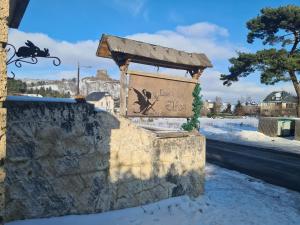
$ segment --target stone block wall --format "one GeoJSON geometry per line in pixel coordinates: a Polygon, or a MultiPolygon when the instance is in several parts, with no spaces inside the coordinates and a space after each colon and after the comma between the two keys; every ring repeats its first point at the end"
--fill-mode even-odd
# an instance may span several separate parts
{"type": "Polygon", "coordinates": [[[9,14],[9,6],[8,1],[10,0],[0,0],[0,102],[1,102],[5,99],[7,92],[6,86],[7,80],[6,61],[5,43],[7,43],[8,37],[8,33],[7,18],[9,14]]]}
{"type": "Polygon", "coordinates": [[[116,118],[106,112],[95,112],[94,106],[84,103],[5,101],[5,106],[8,112],[7,123],[7,154],[5,166],[6,171],[5,202],[5,220],[9,221],[18,219],[46,217],[73,214],[94,213],[136,206],[175,196],[187,194],[191,196],[197,196],[203,192],[204,180],[205,152],[205,138],[199,135],[191,134],[185,137],[160,138],[154,133],[138,127],[123,118],[116,118]]]}
{"type": "Polygon", "coordinates": [[[154,133],[138,127],[125,119],[120,119],[120,129],[112,130],[112,134],[110,158],[110,180],[113,185],[114,198],[113,208],[117,209],[136,206],[167,198],[186,194],[195,197],[203,192],[204,179],[205,153],[205,137],[191,134],[186,137],[158,138],[154,133]]]}
{"type": "Polygon", "coordinates": [[[295,140],[296,140],[300,141],[300,119],[296,119],[298,120],[295,120],[295,140]]]}
{"type": "Polygon", "coordinates": [[[6,124],[6,109],[2,108],[2,103],[5,99],[7,94],[7,78],[6,57],[6,53],[4,47],[6,46],[2,43],[6,43],[8,38],[8,33],[7,18],[9,14],[9,0],[0,0],[0,224],[4,223],[3,222],[4,206],[4,183],[5,175],[4,166],[4,162],[6,150],[6,134],[5,130],[6,124]]]}
{"type": "Polygon", "coordinates": [[[271,137],[277,137],[278,135],[278,118],[274,117],[261,117],[259,118],[258,131],[260,132],[271,137]]]}

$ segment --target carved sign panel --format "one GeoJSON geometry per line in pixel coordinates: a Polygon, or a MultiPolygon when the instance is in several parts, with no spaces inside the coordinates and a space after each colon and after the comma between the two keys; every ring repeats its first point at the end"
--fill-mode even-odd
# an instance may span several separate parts
{"type": "Polygon", "coordinates": [[[192,93],[195,87],[196,81],[191,79],[171,76],[150,74],[139,72],[129,71],[129,85],[128,89],[127,112],[127,116],[132,117],[180,117],[184,118],[193,117],[192,106],[193,98],[192,93]]]}

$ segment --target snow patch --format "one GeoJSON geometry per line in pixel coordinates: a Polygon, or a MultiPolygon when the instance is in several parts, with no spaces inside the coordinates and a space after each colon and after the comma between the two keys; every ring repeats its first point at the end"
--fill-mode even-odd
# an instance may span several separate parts
{"type": "Polygon", "coordinates": [[[300,141],[293,140],[290,138],[274,137],[270,137],[263,134],[257,131],[258,127],[258,118],[229,119],[222,119],[218,118],[214,119],[210,118],[200,118],[200,132],[204,135],[209,139],[241,144],[245,145],[261,147],[277,150],[300,153],[300,141]]]}
{"type": "Polygon", "coordinates": [[[206,175],[205,194],[194,199],[191,199],[186,196],[172,198],[155,203],[133,208],[118,210],[104,213],[85,215],[76,215],[39,219],[16,221],[8,223],[8,225],[82,225],[149,225],[151,224],[162,225],[170,224],[175,225],[210,225],[214,224],[231,225],[263,225],[298,225],[300,220],[300,193],[292,191],[266,183],[257,179],[232,171],[224,169],[208,164],[206,168],[206,175]]]}

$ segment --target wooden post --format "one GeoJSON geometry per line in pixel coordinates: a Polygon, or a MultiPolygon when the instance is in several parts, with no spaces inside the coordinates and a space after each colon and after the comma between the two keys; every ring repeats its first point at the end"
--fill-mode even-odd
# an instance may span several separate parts
{"type": "Polygon", "coordinates": [[[198,80],[202,74],[205,68],[200,68],[196,70],[190,70],[189,72],[193,79],[198,81],[198,80]]]}
{"type": "Polygon", "coordinates": [[[126,96],[127,80],[127,71],[129,66],[130,60],[131,59],[127,59],[126,61],[125,59],[123,63],[119,65],[120,71],[120,116],[126,116],[126,112],[127,104],[126,96]]]}

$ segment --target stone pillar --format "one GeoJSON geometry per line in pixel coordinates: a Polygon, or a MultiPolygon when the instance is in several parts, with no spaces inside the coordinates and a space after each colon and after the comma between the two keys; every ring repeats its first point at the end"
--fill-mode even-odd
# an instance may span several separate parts
{"type": "Polygon", "coordinates": [[[277,137],[278,135],[278,118],[274,117],[261,117],[259,118],[258,131],[268,136],[273,137],[277,137]]]}
{"type": "Polygon", "coordinates": [[[8,33],[7,18],[9,14],[9,0],[0,0],[0,224],[4,224],[4,209],[5,205],[4,186],[5,173],[4,168],[4,161],[6,154],[6,110],[3,106],[3,102],[7,95],[7,81],[6,58],[6,54],[3,43],[6,43],[8,38],[8,33]]]}
{"type": "Polygon", "coordinates": [[[300,119],[297,119],[295,122],[295,140],[296,140],[300,141],[300,119]]]}

